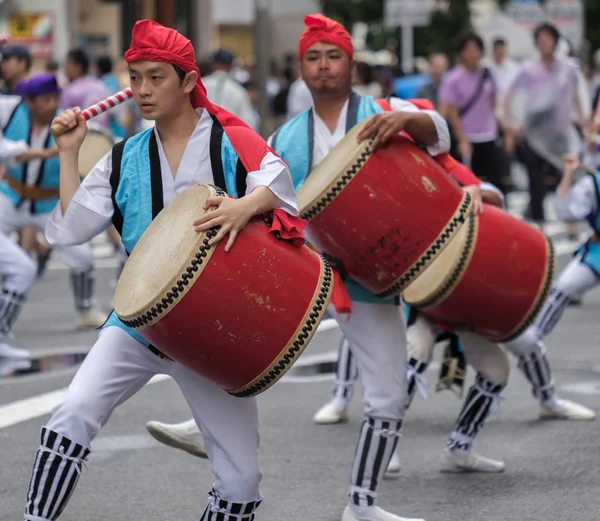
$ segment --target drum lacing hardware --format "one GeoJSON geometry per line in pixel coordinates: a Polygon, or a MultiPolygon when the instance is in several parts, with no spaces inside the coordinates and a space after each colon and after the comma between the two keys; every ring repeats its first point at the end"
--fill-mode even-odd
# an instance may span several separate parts
{"type": "Polygon", "coordinates": [[[426,268],[437,256],[441,250],[443,245],[449,241],[458,229],[460,225],[464,224],[467,217],[467,213],[471,205],[471,198],[469,194],[465,192],[463,200],[458,211],[444,230],[432,245],[408,271],[390,287],[376,296],[383,299],[396,296],[426,268]]]}
{"type": "MultiPolygon", "coordinates": [[[[191,260],[190,264],[181,275],[169,292],[154,306],[149,311],[137,318],[130,320],[122,320],[127,327],[135,328],[139,328],[150,323],[170,307],[179,296],[194,277],[199,268],[203,263],[211,247],[208,242],[218,234],[220,226],[215,226],[209,230],[203,240],[198,252],[195,254],[195,258],[191,260]]],[[[227,196],[226,192],[215,186],[213,186],[217,196],[227,196]]]]}
{"type": "Polygon", "coordinates": [[[433,305],[446,296],[447,294],[455,285],[467,266],[467,262],[471,254],[474,244],[476,227],[475,224],[475,217],[470,215],[469,223],[465,225],[468,226],[468,230],[465,244],[458,261],[451,275],[445,284],[436,292],[432,296],[421,303],[418,303],[418,307],[425,308],[433,305]]]}
{"type": "Polygon", "coordinates": [[[312,219],[328,206],[332,202],[334,198],[338,196],[349,182],[354,178],[371,155],[371,146],[374,140],[375,139],[371,139],[368,144],[368,146],[359,156],[356,161],[327,193],[323,197],[320,201],[316,202],[314,206],[301,215],[302,218],[308,221],[312,219]]]}
{"type": "Polygon", "coordinates": [[[312,309],[300,332],[287,352],[268,372],[265,376],[253,385],[242,391],[227,391],[230,395],[242,398],[254,396],[270,386],[283,374],[291,367],[292,361],[297,355],[301,354],[308,340],[311,336],[312,330],[316,328],[318,318],[323,315],[326,301],[332,290],[332,284],[333,274],[332,269],[328,262],[323,259],[324,267],[324,272],[322,286],[313,305],[312,309]]]}
{"type": "Polygon", "coordinates": [[[502,343],[510,341],[518,337],[525,332],[534,321],[539,313],[547,298],[550,291],[554,279],[555,267],[555,255],[553,242],[547,237],[546,238],[549,256],[547,273],[538,299],[527,317],[518,329],[505,338],[496,341],[502,343]]]}

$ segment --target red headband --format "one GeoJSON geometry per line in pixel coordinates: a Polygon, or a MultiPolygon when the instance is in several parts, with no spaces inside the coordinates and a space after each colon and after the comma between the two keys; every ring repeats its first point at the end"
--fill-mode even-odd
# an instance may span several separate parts
{"type": "Polygon", "coordinates": [[[341,24],[321,14],[307,15],[304,20],[306,27],[299,41],[298,56],[301,60],[309,47],[318,42],[329,43],[337,46],[343,51],[353,60],[354,54],[354,48],[350,35],[341,24]]]}
{"type": "Polygon", "coordinates": [[[200,73],[196,63],[196,56],[191,41],[173,29],[165,27],[152,20],[142,20],[135,23],[132,33],[132,39],[130,47],[126,52],[124,56],[128,63],[139,61],[165,62],[176,66],[185,72],[195,71],[199,75],[196,85],[190,96],[191,102],[194,108],[200,107],[205,109],[211,114],[215,115],[222,125],[247,126],[243,121],[222,108],[212,104],[207,97],[205,88],[201,80],[200,73]]]}

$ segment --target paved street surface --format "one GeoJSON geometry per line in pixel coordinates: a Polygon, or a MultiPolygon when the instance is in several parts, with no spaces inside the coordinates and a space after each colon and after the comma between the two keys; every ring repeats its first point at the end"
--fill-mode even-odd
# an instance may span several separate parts
{"type": "MultiPolygon", "coordinates": [[[[397,514],[423,517],[429,521],[598,521],[600,509],[600,423],[537,422],[538,409],[522,376],[515,368],[499,413],[484,429],[477,449],[484,454],[505,460],[508,470],[502,475],[445,475],[438,472],[438,459],[461,403],[451,393],[435,394],[432,389],[428,400],[417,397],[405,423],[401,444],[403,469],[399,479],[382,483],[379,504],[397,514]]],[[[75,521],[191,521],[199,519],[212,479],[208,462],[156,444],[145,431],[144,423],[152,419],[175,422],[187,419],[191,415],[177,387],[168,379],[149,385],[117,411],[93,444],[90,463],[71,502],[61,519],[75,521]]],[[[317,360],[328,362],[337,347],[337,332],[334,328],[311,344],[299,362],[297,373],[260,397],[264,502],[258,512],[258,519],[268,521],[339,521],[345,502],[345,491],[362,414],[359,396],[354,400],[348,425],[316,426],[311,417],[330,395],[331,375],[306,376],[311,370],[300,367],[317,360]]],[[[73,332],[73,307],[66,269],[54,260],[44,278],[36,285],[16,329],[14,344],[31,349],[34,357],[42,357],[43,372],[0,378],[0,521],[21,520],[34,452],[38,446],[40,428],[75,372],[74,366],[94,342],[96,332],[73,332]]],[[[561,324],[547,343],[561,395],[600,410],[600,290],[585,296],[582,307],[570,308],[561,324]]],[[[109,310],[114,263],[103,240],[98,239],[96,252],[99,266],[97,283],[100,305],[109,310]]],[[[577,244],[567,242],[560,224],[551,229],[564,263],[577,244]]],[[[435,368],[427,374],[431,389],[437,375],[435,368]]],[[[9,370],[0,360],[0,374],[9,370]]]]}

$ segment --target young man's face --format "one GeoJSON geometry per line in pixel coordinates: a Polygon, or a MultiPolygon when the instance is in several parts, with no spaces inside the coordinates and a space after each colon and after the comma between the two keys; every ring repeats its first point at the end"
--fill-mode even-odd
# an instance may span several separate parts
{"type": "Polygon", "coordinates": [[[3,78],[9,82],[13,82],[20,79],[26,74],[27,70],[27,65],[26,61],[16,57],[9,57],[11,58],[6,58],[1,61],[1,70],[3,78]]]}
{"type": "Polygon", "coordinates": [[[28,99],[28,104],[34,119],[43,124],[50,124],[55,116],[59,106],[59,93],[49,93],[47,94],[42,94],[28,99]]]}
{"type": "Polygon", "coordinates": [[[139,61],[130,64],[129,69],[131,86],[134,98],[143,118],[150,120],[157,120],[164,116],[168,117],[181,111],[182,105],[190,91],[189,82],[181,81],[173,65],[163,62],[139,61]]]}
{"type": "Polygon", "coordinates": [[[349,90],[352,83],[352,78],[354,63],[347,54],[343,52],[340,48],[332,44],[319,42],[312,45],[306,52],[302,58],[301,63],[301,69],[302,77],[313,94],[337,94],[349,90]]]}

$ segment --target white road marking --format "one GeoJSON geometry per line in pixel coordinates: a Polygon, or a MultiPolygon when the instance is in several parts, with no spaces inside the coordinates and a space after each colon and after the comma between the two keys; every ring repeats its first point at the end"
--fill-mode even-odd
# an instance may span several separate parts
{"type": "MultiPolygon", "coordinates": [[[[0,407],[0,429],[6,428],[44,415],[50,413],[52,409],[60,404],[66,395],[67,388],[63,388],[24,399],[9,403],[0,407]]],[[[157,375],[150,380],[147,385],[155,384],[171,378],[166,375],[157,375]]]]}

